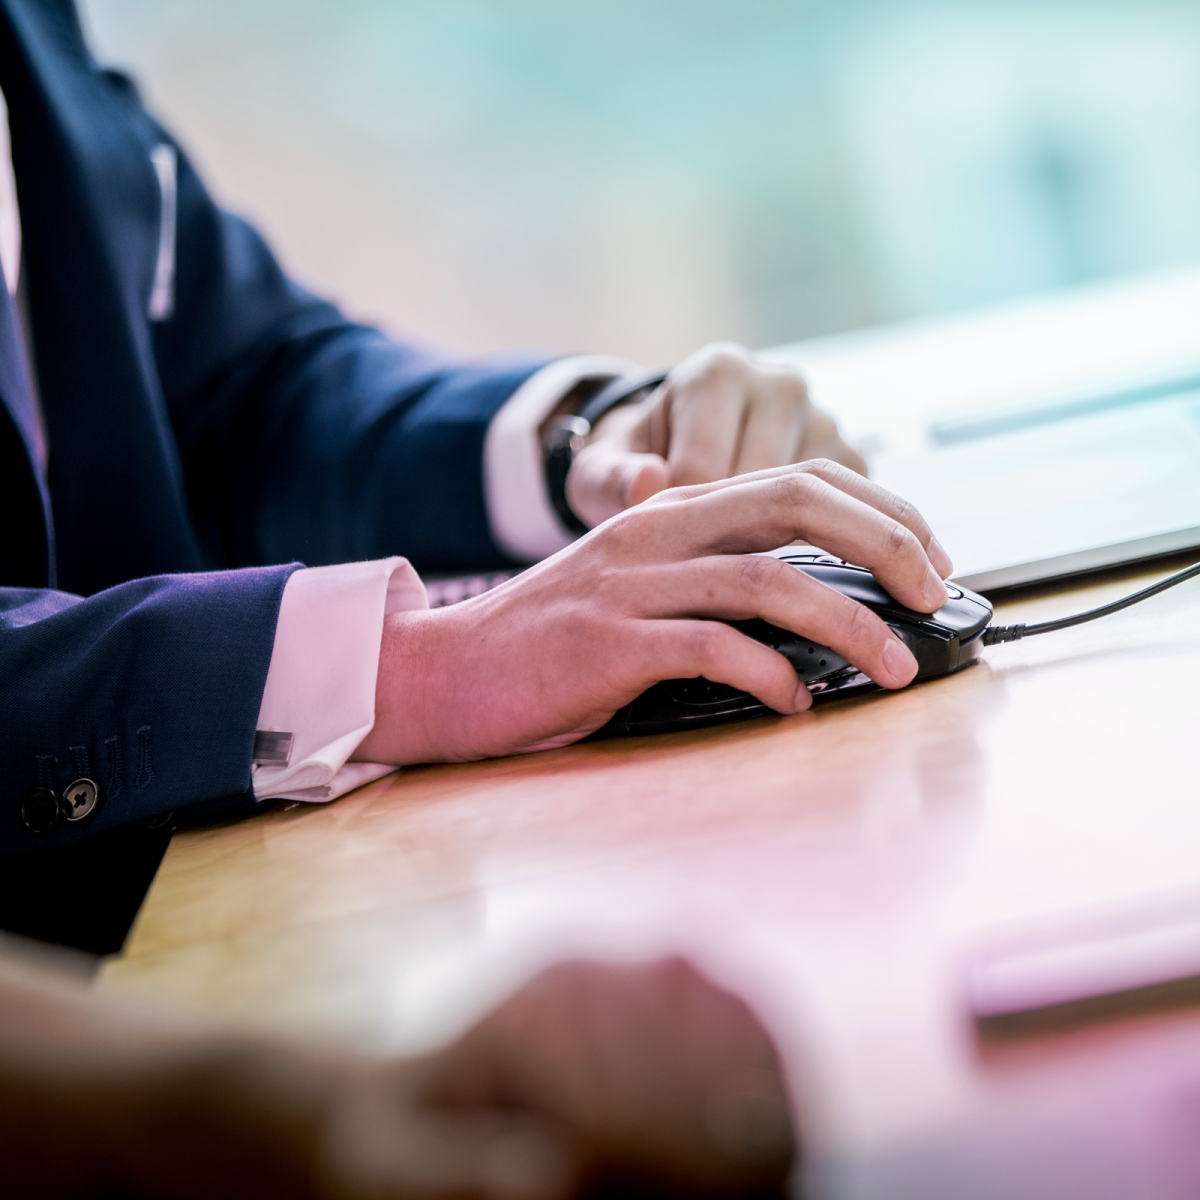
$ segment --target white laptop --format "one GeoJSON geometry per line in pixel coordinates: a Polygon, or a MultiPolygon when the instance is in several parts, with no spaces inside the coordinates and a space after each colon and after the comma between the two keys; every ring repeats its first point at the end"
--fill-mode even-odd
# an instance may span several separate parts
{"type": "Polygon", "coordinates": [[[977,590],[994,590],[1200,547],[1200,269],[1154,275],[1043,298],[981,314],[815,340],[770,351],[769,357],[793,362],[805,370],[815,399],[840,417],[851,438],[866,448],[874,478],[918,505],[955,561],[955,580],[977,590]]]}

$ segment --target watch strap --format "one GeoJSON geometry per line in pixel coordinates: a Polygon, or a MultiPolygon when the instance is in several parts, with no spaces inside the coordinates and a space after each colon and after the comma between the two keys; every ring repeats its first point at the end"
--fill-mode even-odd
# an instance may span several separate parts
{"type": "Polygon", "coordinates": [[[641,376],[632,378],[624,377],[613,380],[584,405],[577,416],[589,424],[589,431],[610,411],[636,397],[640,392],[658,387],[667,379],[668,371],[659,370],[641,376]]]}
{"type": "Polygon", "coordinates": [[[667,371],[657,371],[634,378],[623,376],[609,382],[585,403],[578,413],[559,416],[552,424],[544,440],[544,473],[551,504],[559,520],[569,532],[579,535],[588,532],[588,527],[572,510],[566,497],[566,482],[574,457],[582,448],[595,425],[613,409],[638,397],[641,393],[659,386],[667,377],[667,371]]]}

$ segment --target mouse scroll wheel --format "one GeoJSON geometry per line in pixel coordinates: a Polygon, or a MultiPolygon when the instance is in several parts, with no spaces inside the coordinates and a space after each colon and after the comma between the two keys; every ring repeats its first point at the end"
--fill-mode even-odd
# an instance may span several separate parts
{"type": "Polygon", "coordinates": [[[809,553],[790,554],[781,557],[780,561],[793,565],[816,565],[843,566],[849,565],[846,561],[824,553],[816,552],[807,552],[809,553]]]}

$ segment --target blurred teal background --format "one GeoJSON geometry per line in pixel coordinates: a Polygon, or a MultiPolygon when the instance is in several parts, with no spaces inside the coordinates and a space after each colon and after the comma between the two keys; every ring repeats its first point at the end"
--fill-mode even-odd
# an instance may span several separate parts
{"type": "Polygon", "coordinates": [[[133,70],[153,106],[189,147],[221,199],[259,222],[293,272],[366,318],[470,353],[519,346],[607,351],[664,363],[715,337],[765,345],[883,321],[974,307],[1057,287],[1200,259],[1200,3],[1159,0],[329,0],[83,0],[84,19],[100,58],[133,70]]]}

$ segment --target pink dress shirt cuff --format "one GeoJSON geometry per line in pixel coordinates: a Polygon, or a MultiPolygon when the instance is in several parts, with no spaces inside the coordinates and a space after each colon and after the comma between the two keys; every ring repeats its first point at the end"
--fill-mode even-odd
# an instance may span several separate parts
{"type": "Polygon", "coordinates": [[[407,559],[395,557],[378,561],[305,569],[293,573],[285,587],[257,729],[293,735],[287,763],[255,763],[252,775],[255,796],[260,800],[287,799],[325,802],[395,770],[394,765],[347,762],[374,724],[376,680],[385,614],[428,607],[425,588],[407,559]]]}

